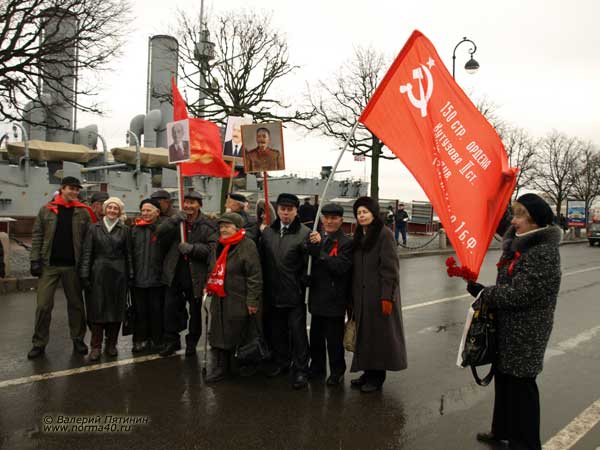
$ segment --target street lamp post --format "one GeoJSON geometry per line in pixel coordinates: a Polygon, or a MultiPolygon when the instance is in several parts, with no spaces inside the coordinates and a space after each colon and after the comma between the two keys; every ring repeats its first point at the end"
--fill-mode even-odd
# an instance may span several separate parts
{"type": "Polygon", "coordinates": [[[470,74],[474,74],[478,70],[480,66],[478,62],[474,60],[473,56],[477,49],[476,44],[471,40],[466,37],[462,37],[464,38],[455,46],[452,57],[452,75],[455,79],[455,74],[456,52],[457,48],[463,43],[467,42],[472,44],[472,48],[469,50],[470,58],[464,66],[466,71],[470,74]]]}

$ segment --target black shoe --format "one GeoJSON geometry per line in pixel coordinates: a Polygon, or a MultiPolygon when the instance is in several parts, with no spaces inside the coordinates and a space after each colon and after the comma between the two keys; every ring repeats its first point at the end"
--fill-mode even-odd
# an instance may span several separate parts
{"type": "Polygon", "coordinates": [[[382,389],[382,384],[376,384],[371,382],[367,382],[361,386],[360,389],[362,393],[372,393],[376,391],[378,391],[382,389]]]}
{"type": "Polygon", "coordinates": [[[196,347],[194,346],[188,346],[190,345],[186,346],[185,355],[187,357],[191,357],[196,355],[196,347]]]}
{"type": "Polygon", "coordinates": [[[79,354],[83,355],[87,355],[88,351],[88,346],[84,343],[82,339],[73,339],[73,351],[79,354]]]}
{"type": "Polygon", "coordinates": [[[327,386],[337,386],[343,383],[344,377],[343,373],[340,375],[330,375],[327,380],[326,383],[327,386]]]}
{"type": "Polygon", "coordinates": [[[497,445],[508,446],[509,442],[506,440],[500,439],[496,437],[493,433],[489,432],[480,432],[482,433],[477,433],[476,438],[478,441],[486,443],[492,445],[497,445]]]}
{"type": "Polygon", "coordinates": [[[176,352],[177,351],[181,349],[181,343],[179,342],[170,342],[172,343],[165,344],[164,348],[159,352],[160,357],[165,357],[170,356],[176,352]]]}
{"type": "Polygon", "coordinates": [[[298,390],[302,389],[307,387],[308,384],[308,380],[306,376],[302,373],[297,373],[294,377],[292,384],[293,389],[298,390]]]}
{"type": "Polygon", "coordinates": [[[28,352],[27,357],[29,359],[34,359],[39,357],[45,353],[45,347],[33,346],[31,350],[28,352]]]}
{"type": "Polygon", "coordinates": [[[359,389],[364,385],[367,383],[366,378],[364,374],[359,377],[351,380],[351,387],[354,388],[359,389]]]}

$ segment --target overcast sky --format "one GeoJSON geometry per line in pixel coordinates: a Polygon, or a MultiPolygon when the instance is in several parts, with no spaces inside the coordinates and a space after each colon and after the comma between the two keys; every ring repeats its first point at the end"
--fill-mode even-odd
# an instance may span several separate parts
{"type": "MultiPolygon", "coordinates": [[[[463,67],[468,58],[468,46],[464,43],[457,51],[457,81],[473,100],[484,96],[497,104],[502,118],[527,130],[535,136],[541,136],[554,129],[600,144],[600,29],[598,25],[600,2],[589,0],[557,1],[506,0],[502,2],[423,0],[419,2],[398,1],[318,0],[263,0],[251,2],[244,0],[205,0],[206,10],[213,14],[226,10],[252,7],[272,14],[272,24],[287,35],[291,63],[302,67],[278,87],[291,101],[309,83],[329,78],[344,61],[351,57],[354,45],[372,46],[385,54],[391,63],[413,30],[418,29],[432,41],[450,71],[453,47],[466,35],[478,45],[475,57],[482,67],[475,75],[466,74],[463,67]]],[[[114,62],[113,73],[103,77],[104,89],[101,99],[108,111],[105,117],[80,116],[78,126],[96,123],[111,147],[124,145],[125,132],[132,117],[145,111],[148,37],[157,34],[171,34],[174,28],[173,12],[178,8],[199,11],[200,0],[132,0],[135,20],[123,56],[114,62]]],[[[287,172],[316,175],[322,165],[332,165],[337,155],[334,151],[340,144],[327,138],[314,136],[304,137],[304,132],[287,128],[284,134],[287,172]]],[[[381,167],[380,197],[407,200],[425,200],[425,195],[400,161],[384,161],[381,167]]],[[[350,154],[341,163],[341,169],[351,170],[351,176],[362,177],[365,172],[364,163],[354,162],[350,154]]]]}

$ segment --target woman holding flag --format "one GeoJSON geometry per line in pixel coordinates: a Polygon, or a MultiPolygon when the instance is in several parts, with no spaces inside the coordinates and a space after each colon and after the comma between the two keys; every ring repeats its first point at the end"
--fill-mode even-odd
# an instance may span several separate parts
{"type": "Polygon", "coordinates": [[[219,382],[228,375],[231,352],[247,338],[248,331],[253,330],[250,321],[254,320],[257,327],[259,323],[255,316],[259,309],[262,296],[262,275],[260,259],[255,243],[245,236],[242,217],[236,213],[225,213],[218,220],[220,235],[216,252],[217,260],[208,278],[205,291],[212,296],[211,307],[211,323],[209,333],[211,367],[206,382],[219,382]]]}

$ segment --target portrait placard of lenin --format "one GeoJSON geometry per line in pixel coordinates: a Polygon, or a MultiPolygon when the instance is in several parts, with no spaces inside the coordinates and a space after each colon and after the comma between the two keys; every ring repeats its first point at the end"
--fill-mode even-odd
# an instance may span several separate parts
{"type": "Polygon", "coordinates": [[[167,136],[169,164],[184,162],[190,160],[190,137],[188,119],[167,123],[167,136]]]}
{"type": "Polygon", "coordinates": [[[248,173],[265,172],[281,170],[285,170],[285,164],[283,143],[282,126],[282,122],[268,122],[268,123],[245,125],[242,126],[242,138],[244,150],[243,158],[244,160],[244,171],[248,173]]]}

